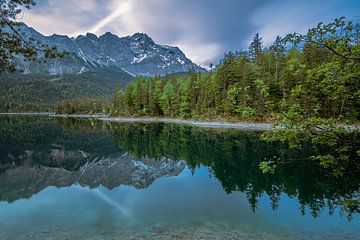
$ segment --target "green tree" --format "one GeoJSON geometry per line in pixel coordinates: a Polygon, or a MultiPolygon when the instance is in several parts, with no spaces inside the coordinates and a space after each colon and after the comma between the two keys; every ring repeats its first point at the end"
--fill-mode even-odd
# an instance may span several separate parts
{"type": "Polygon", "coordinates": [[[161,108],[165,116],[171,116],[172,114],[172,103],[175,96],[174,88],[173,84],[169,81],[170,82],[167,82],[162,93],[160,97],[160,102],[161,108]]]}
{"type": "Polygon", "coordinates": [[[250,43],[249,50],[249,55],[250,59],[257,63],[261,62],[260,61],[262,52],[263,52],[262,39],[259,35],[259,33],[256,33],[253,38],[252,42],[250,43]]]}
{"type": "Polygon", "coordinates": [[[270,51],[274,54],[275,58],[275,82],[277,82],[280,69],[282,64],[282,60],[284,59],[285,55],[285,45],[280,36],[277,36],[274,42],[270,48],[270,51]]]}

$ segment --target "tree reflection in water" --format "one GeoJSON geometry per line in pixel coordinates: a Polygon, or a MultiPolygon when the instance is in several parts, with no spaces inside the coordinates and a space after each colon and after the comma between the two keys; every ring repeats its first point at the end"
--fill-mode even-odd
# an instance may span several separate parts
{"type": "MultiPolygon", "coordinates": [[[[164,157],[175,161],[184,160],[190,169],[194,172],[201,166],[207,167],[213,177],[218,179],[226,193],[244,192],[253,211],[257,210],[260,198],[265,194],[269,196],[271,206],[275,210],[280,206],[282,194],[285,194],[292,198],[297,198],[303,215],[309,207],[312,217],[318,217],[323,209],[327,207],[330,215],[337,208],[351,220],[355,213],[359,213],[359,203],[360,199],[359,186],[360,180],[356,173],[349,172],[340,178],[336,178],[318,166],[316,162],[306,159],[314,149],[311,145],[304,151],[296,151],[279,144],[272,144],[261,141],[259,132],[224,129],[209,129],[183,125],[156,123],[139,124],[109,123],[94,120],[33,117],[0,117],[0,178],[9,170],[28,164],[26,156],[31,150],[33,165],[65,169],[69,171],[78,171],[85,163],[112,156],[116,156],[127,152],[135,156],[156,159],[164,157]],[[278,167],[273,174],[264,174],[259,168],[259,162],[280,157],[285,163],[278,167]],[[56,150],[60,152],[65,149],[68,153],[59,161],[51,161],[48,156],[56,150]]],[[[6,188],[1,190],[3,196],[6,196],[6,188]]],[[[13,200],[22,196],[14,196],[13,200]]]]}

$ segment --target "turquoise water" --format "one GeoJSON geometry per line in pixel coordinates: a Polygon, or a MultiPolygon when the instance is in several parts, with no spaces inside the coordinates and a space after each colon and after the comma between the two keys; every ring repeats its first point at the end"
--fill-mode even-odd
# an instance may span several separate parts
{"type": "Polygon", "coordinates": [[[218,130],[168,124],[110,124],[91,120],[55,119],[40,117],[0,117],[0,239],[360,239],[360,223],[358,211],[343,204],[344,200],[359,200],[359,177],[350,174],[340,179],[335,179],[322,171],[314,163],[303,161],[281,167],[272,175],[262,174],[257,164],[265,158],[298,156],[306,159],[307,151],[295,152],[279,145],[263,143],[259,138],[259,133],[230,130],[218,130]]]}

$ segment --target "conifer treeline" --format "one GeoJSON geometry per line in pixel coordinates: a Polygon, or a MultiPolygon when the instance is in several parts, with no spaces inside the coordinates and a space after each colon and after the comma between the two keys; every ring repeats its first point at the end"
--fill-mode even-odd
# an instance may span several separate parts
{"type": "MultiPolygon", "coordinates": [[[[214,118],[255,119],[276,118],[280,113],[293,111],[307,117],[317,116],[327,118],[359,120],[360,79],[359,62],[350,61],[336,54],[332,50],[315,43],[306,43],[301,47],[293,48],[286,50],[284,41],[278,36],[270,48],[263,48],[261,36],[256,33],[247,52],[228,53],[214,71],[207,73],[197,73],[190,71],[188,75],[176,77],[167,77],[137,78],[123,90],[119,88],[114,95],[110,111],[111,115],[157,116],[189,118],[214,118]]],[[[351,49],[359,52],[359,38],[351,34],[351,49]]]]}

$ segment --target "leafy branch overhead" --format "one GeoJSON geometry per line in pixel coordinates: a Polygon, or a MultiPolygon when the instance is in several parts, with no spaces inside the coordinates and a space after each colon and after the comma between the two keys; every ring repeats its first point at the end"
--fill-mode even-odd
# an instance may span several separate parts
{"type": "Polygon", "coordinates": [[[344,59],[349,60],[354,60],[360,63],[359,34],[360,29],[358,24],[354,25],[352,21],[345,21],[345,17],[340,17],[342,18],[337,18],[332,22],[328,24],[321,22],[314,28],[309,29],[306,35],[300,34],[298,33],[288,34],[284,39],[285,42],[289,42],[297,45],[301,43],[309,44],[313,44],[321,48],[324,48],[330,51],[334,54],[344,59]]]}
{"type": "Polygon", "coordinates": [[[56,47],[51,47],[35,41],[31,38],[27,38],[21,31],[22,23],[17,23],[17,16],[21,14],[23,7],[28,9],[35,5],[34,0],[0,0],[0,39],[1,37],[0,46],[0,72],[12,72],[16,71],[16,58],[22,58],[27,61],[33,61],[41,57],[48,58],[63,57],[66,53],[57,51],[56,47]]]}

